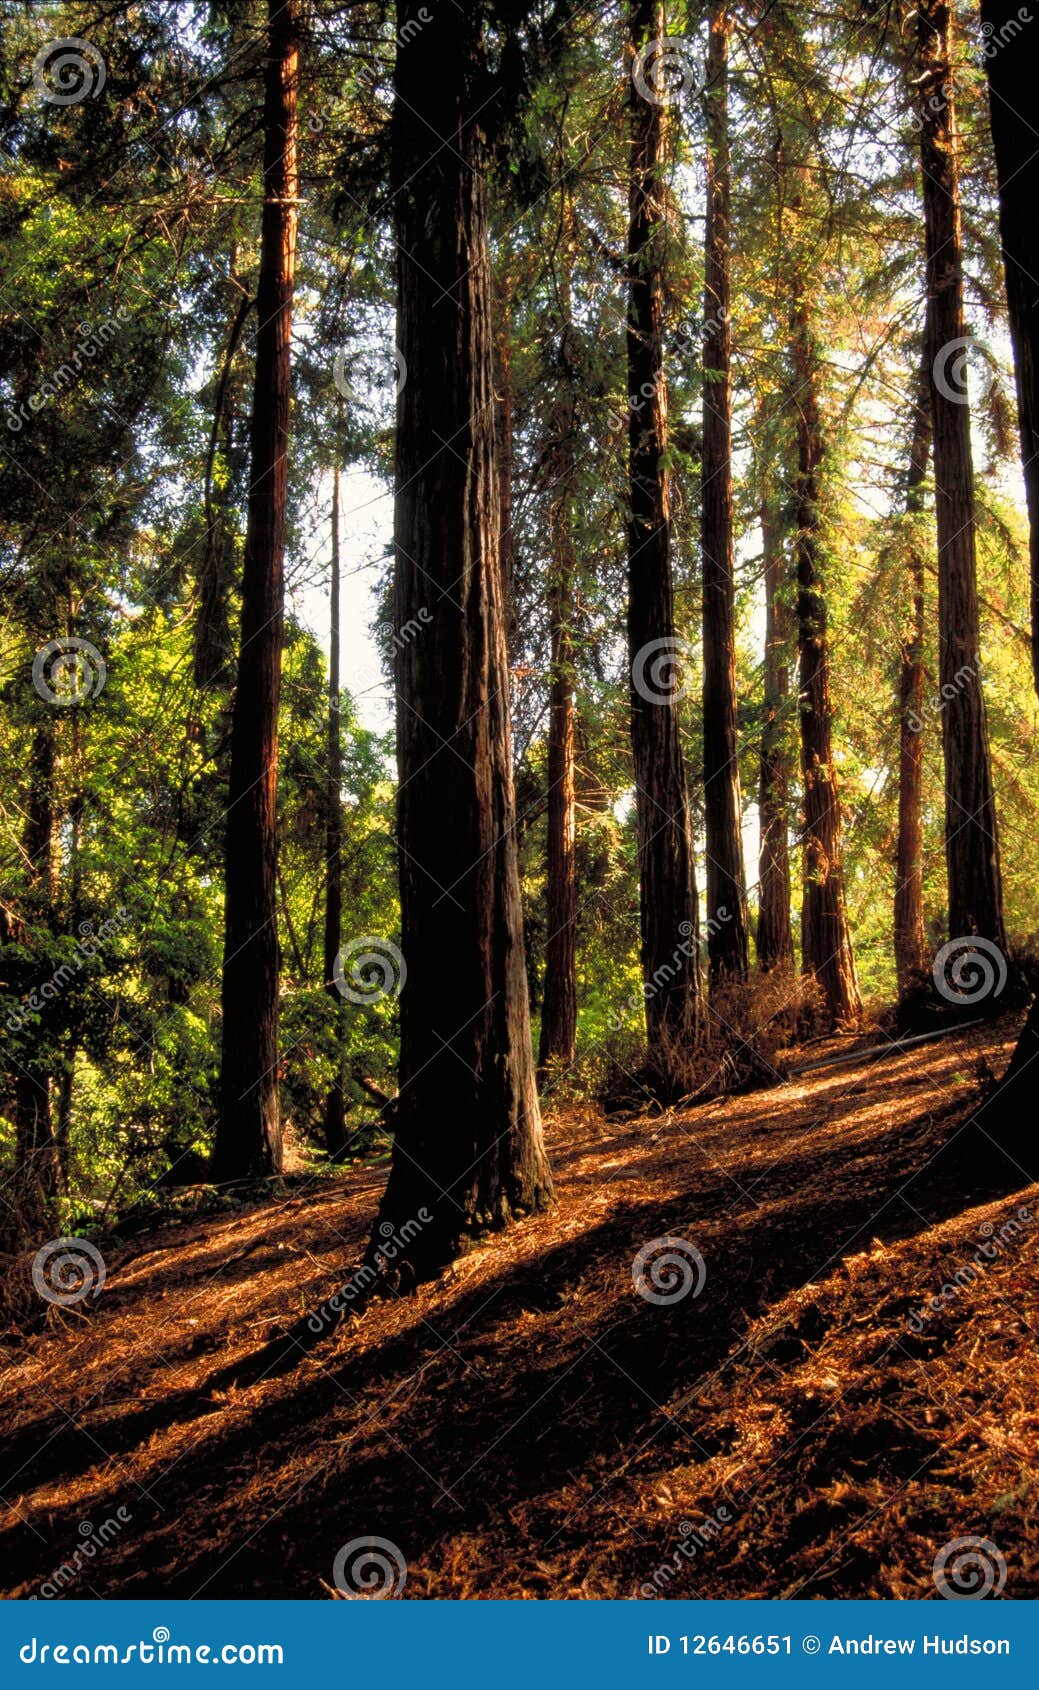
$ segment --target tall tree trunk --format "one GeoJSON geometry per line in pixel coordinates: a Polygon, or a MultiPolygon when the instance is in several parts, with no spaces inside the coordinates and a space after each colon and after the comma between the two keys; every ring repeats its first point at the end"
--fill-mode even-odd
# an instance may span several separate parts
{"type": "Polygon", "coordinates": [[[781,515],[774,497],[766,495],[761,510],[765,604],[764,673],[764,708],[761,739],[759,797],[759,914],[757,930],[757,960],[763,974],[779,969],[793,970],[794,946],[791,924],[791,885],[788,806],[791,774],[784,736],[783,712],[789,695],[789,612],[783,598],[786,574],[781,515]]]}
{"type": "MultiPolygon", "coordinates": [[[[1033,124],[1027,116],[1033,102],[1034,54],[1017,48],[1012,42],[1021,27],[1018,11],[1004,0],[981,0],[983,22],[991,26],[986,63],[1000,203],[1000,229],[1004,262],[1010,333],[1013,348],[1022,456],[1029,518],[1031,582],[1033,678],[1039,692],[1039,292],[1035,286],[1039,268],[1039,226],[1035,215],[1039,196],[1039,165],[1033,124]]],[[[1030,1180],[1039,1176],[1034,1127],[1035,1091],[1039,1067],[1039,996],[1035,997],[1013,1057],[991,1106],[999,1115],[999,1136],[1012,1150],[1030,1180]]]]}
{"type": "Polygon", "coordinates": [[[432,1273],[475,1232],[548,1205],[552,1191],[536,1092],[524,954],[512,771],[508,673],[500,550],[500,478],[496,459],[491,314],[485,195],[486,145],[478,114],[487,103],[481,21],[475,7],[420,7],[403,0],[399,8],[392,154],[396,220],[398,336],[410,375],[398,401],[395,474],[395,612],[398,628],[427,611],[422,637],[399,642],[396,663],[399,839],[402,949],[406,978],[401,994],[400,1076],[392,1167],[369,1251],[378,1260],[386,1228],[415,1228],[404,1253],[411,1274],[432,1273]],[[431,451],[430,416],[435,412],[443,449],[431,451]],[[430,135],[450,136],[452,145],[430,148],[430,135]]]}
{"type": "Polygon", "coordinates": [[[829,1020],[834,1027],[852,1027],[861,1020],[861,1006],[846,910],[841,807],[833,755],[829,649],[818,489],[824,449],[818,393],[819,377],[818,352],[805,299],[796,296],[792,317],[798,469],[796,478],[799,681],[802,768],[804,791],[804,889],[802,911],[802,969],[823,991],[829,1020]]]}
{"type": "Polygon", "coordinates": [[[1036,167],[1036,131],[1029,114],[1035,102],[1035,49],[1016,45],[1016,37],[1025,28],[1031,41],[1034,22],[1021,22],[1021,8],[1007,0],[981,0],[981,19],[991,29],[985,48],[992,132],[999,188],[1000,228],[1011,340],[1013,347],[1023,470],[1029,518],[1033,677],[1039,692],[1039,285],[1039,222],[1035,213],[1039,171],[1036,167]]]}
{"type": "Polygon", "coordinates": [[[324,1124],[326,1148],[332,1157],[340,1156],[346,1145],[344,1068],[346,1035],[346,1002],[335,982],[335,966],[342,942],[342,788],[340,661],[340,578],[341,556],[340,531],[341,478],[337,429],[336,456],[333,471],[330,583],[330,630],[326,775],[324,974],[324,983],[331,1000],[335,1033],[335,1074],[325,1099],[324,1124]]]}
{"type": "Polygon", "coordinates": [[[939,676],[944,704],[941,715],[945,769],[946,842],[949,936],[981,935],[1006,950],[996,815],[993,795],[984,697],[977,670],[979,631],[975,551],[975,511],[969,404],[961,379],[965,333],[957,134],[951,56],[952,14],[946,0],[922,0],[918,8],[918,80],[927,284],[927,353],[931,368],[939,580],[939,676]]]}
{"type": "Polygon", "coordinates": [[[925,660],[924,560],[914,523],[924,509],[924,487],[931,448],[930,367],[925,353],[914,399],[912,433],[906,485],[905,506],[910,550],[908,563],[910,602],[908,626],[902,642],[899,678],[899,765],[898,824],[894,910],[894,947],[898,993],[903,999],[926,979],[928,964],[923,898],[923,843],[922,798],[925,660]]]}
{"type": "MultiPolygon", "coordinates": [[[[538,1060],[539,1074],[543,1075],[551,1061],[573,1062],[576,1038],[576,852],[575,719],[572,629],[574,561],[572,522],[575,458],[572,391],[556,411],[557,440],[549,461],[553,485],[550,516],[551,554],[548,600],[551,649],[548,758],[547,931],[544,990],[538,1060]]],[[[572,380],[564,350],[564,382],[572,380]]],[[[563,323],[564,342],[569,332],[569,321],[563,323]]]]}
{"type": "MultiPolygon", "coordinates": [[[[664,105],[641,95],[632,77],[630,90],[631,158],[629,193],[627,360],[629,399],[628,638],[631,673],[631,727],[635,778],[640,891],[641,953],[650,1061],[669,1083],[678,1050],[696,1034],[698,991],[697,914],[691,822],[679,727],[677,682],[683,646],[676,640],[670,555],[671,536],[666,384],[663,367],[663,264],[666,223],[662,201],[666,146],[664,105]]],[[[631,0],[630,49],[633,54],[666,33],[663,6],[656,0],[631,0]]]]}
{"type": "MultiPolygon", "coordinates": [[[[15,1245],[43,1238],[56,1224],[56,1201],[61,1182],[61,1168],[53,1124],[52,1077],[48,1064],[27,1049],[11,1067],[12,1105],[15,1127],[15,1160],[10,1201],[13,1214],[11,1240],[15,1245]]],[[[45,704],[38,708],[30,745],[28,786],[22,841],[30,906],[37,917],[45,914],[49,923],[56,889],[55,854],[55,805],[56,745],[53,708],[45,704]]]]}
{"type": "Polygon", "coordinates": [[[728,127],[728,54],[731,25],[725,0],[715,0],[710,9],[706,85],[707,119],[701,522],[704,672],[703,693],[704,782],[709,967],[711,980],[746,979],[749,969],[748,933],[738,752],[731,414],[731,350],[729,251],[731,173],[728,127]]]}
{"type": "Polygon", "coordinates": [[[494,278],[495,364],[495,383],[497,399],[497,457],[500,491],[500,561],[503,589],[507,652],[511,653],[516,646],[515,547],[512,522],[513,442],[513,387],[511,353],[512,280],[507,270],[494,278]]]}
{"type": "Polygon", "coordinates": [[[292,318],[297,216],[297,124],[298,40],[293,0],[269,0],[268,54],[264,97],[264,198],[258,290],[255,380],[251,429],[250,490],[243,570],[241,636],[233,712],[226,845],[225,941],[222,992],[223,1015],[220,1113],[213,1160],[215,1179],[259,1177],[280,1171],[282,1152],[278,1089],[279,957],[276,896],[278,715],[281,678],[292,318]]]}

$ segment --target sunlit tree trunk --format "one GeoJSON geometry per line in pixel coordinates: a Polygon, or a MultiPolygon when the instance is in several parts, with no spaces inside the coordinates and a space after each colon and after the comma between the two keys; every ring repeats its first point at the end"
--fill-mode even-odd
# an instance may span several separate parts
{"type": "MultiPolygon", "coordinates": [[[[666,386],[663,367],[663,265],[666,225],[662,200],[665,160],[665,106],[641,95],[634,77],[630,86],[631,152],[629,194],[627,362],[629,398],[628,642],[631,671],[631,724],[636,793],[641,925],[641,955],[650,1061],[667,1081],[674,1053],[696,1033],[698,973],[695,875],[688,796],[680,737],[677,698],[681,648],[676,640],[670,553],[671,535],[666,386]]],[[[629,15],[631,54],[666,34],[663,7],[656,0],[633,0],[629,15]]]]}
{"type": "Polygon", "coordinates": [[[785,741],[783,715],[789,695],[789,610],[784,597],[787,570],[780,509],[775,498],[766,497],[761,510],[765,607],[764,674],[764,709],[761,740],[759,795],[759,912],[756,941],[758,966],[763,973],[794,968],[794,947],[791,924],[791,885],[788,806],[791,781],[790,761],[785,741]]]}
{"type": "Polygon", "coordinates": [[[485,194],[487,151],[481,123],[486,71],[479,19],[473,7],[419,7],[406,0],[399,7],[392,159],[396,224],[398,336],[409,374],[398,401],[395,474],[395,614],[398,628],[422,620],[423,633],[398,645],[396,669],[401,948],[406,977],[401,996],[400,1075],[392,1169],[370,1245],[373,1256],[383,1247],[387,1229],[416,1228],[403,1254],[408,1270],[419,1277],[435,1270],[475,1232],[547,1205],[552,1192],[536,1092],[524,954],[511,757],[509,691],[500,549],[500,478],[494,426],[493,351],[485,194]],[[431,146],[431,135],[451,136],[451,145],[431,146]]]}
{"type": "Polygon", "coordinates": [[[707,123],[701,523],[704,673],[703,696],[704,791],[709,966],[711,981],[746,979],[749,970],[748,933],[739,772],[736,667],[735,561],[733,527],[729,241],[730,227],[730,156],[728,126],[728,48],[731,23],[724,0],[717,0],[710,8],[706,83],[707,123]]]}
{"type": "Polygon", "coordinates": [[[962,372],[966,342],[963,297],[962,237],[958,169],[959,140],[955,114],[951,52],[952,14],[945,0],[922,0],[917,11],[922,186],[926,245],[927,307],[927,352],[932,378],[931,398],[939,573],[939,675],[943,699],[941,717],[945,773],[949,936],[981,935],[1005,950],[1000,863],[984,697],[978,672],[979,630],[975,550],[975,508],[969,403],[962,372]]]}
{"type": "Polygon", "coordinates": [[[805,298],[797,296],[792,317],[797,449],[796,501],[797,605],[799,660],[799,702],[804,803],[804,886],[802,910],[802,970],[821,987],[830,1021],[836,1027],[854,1027],[862,1016],[847,914],[844,879],[842,814],[833,751],[829,645],[825,591],[825,548],[819,512],[820,473],[825,452],[819,403],[819,356],[805,298]]]}
{"type": "Polygon", "coordinates": [[[291,342],[297,215],[296,113],[298,66],[297,30],[292,0],[270,0],[264,100],[264,198],[258,290],[255,380],[251,432],[250,487],[242,585],[241,634],[232,721],[226,845],[225,941],[222,990],[221,1108],[213,1159],[215,1179],[258,1177],[281,1171],[282,1150],[278,1089],[279,957],[276,896],[278,715],[281,681],[291,342]]]}
{"type": "Polygon", "coordinates": [[[325,1098],[324,1127],[326,1148],[332,1157],[341,1154],[346,1144],[344,1072],[347,1004],[334,981],[335,966],[342,942],[342,778],[340,665],[341,481],[337,430],[336,457],[333,469],[331,528],[329,679],[326,757],[324,984],[332,1005],[333,1026],[335,1030],[334,1077],[325,1098]]]}
{"type": "Polygon", "coordinates": [[[914,399],[912,432],[906,485],[905,510],[909,538],[908,579],[910,598],[908,622],[902,641],[899,676],[899,756],[898,827],[894,905],[894,946],[898,991],[902,999],[925,979],[928,967],[923,897],[923,830],[922,811],[926,626],[924,600],[925,566],[918,533],[913,525],[924,509],[924,488],[931,448],[930,369],[925,356],[914,399]]]}

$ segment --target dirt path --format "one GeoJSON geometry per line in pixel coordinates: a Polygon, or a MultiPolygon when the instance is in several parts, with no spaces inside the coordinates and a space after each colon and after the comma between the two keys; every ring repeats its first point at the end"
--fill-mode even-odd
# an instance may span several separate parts
{"type": "Polygon", "coordinates": [[[928,1596],[936,1553],[959,1536],[991,1538],[1007,1563],[1006,1596],[1039,1595],[1037,1225],[1039,1197],[970,1124],[979,1055],[998,1071],[1009,1054],[1017,1023],[1004,1022],[877,1063],[854,1063],[657,1121],[608,1122],[590,1108],[549,1119],[559,1207],[468,1256],[451,1274],[411,1298],[376,1305],[287,1375],[246,1388],[214,1389],[228,1361],[254,1352],[272,1326],[322,1301],[359,1256],[380,1181],[369,1170],[289,1201],[164,1231],[108,1256],[108,1281],[92,1319],[55,1311],[46,1330],[9,1355],[2,1390],[0,1581],[9,1595],[134,1596],[327,1597],[337,1550],[360,1537],[389,1539],[408,1565],[404,1596],[928,1596]],[[633,1260],[652,1239],[683,1239],[695,1284],[680,1300],[653,1302],[635,1290],[633,1260]],[[71,1556],[113,1520],[94,1556],[71,1556]]]}

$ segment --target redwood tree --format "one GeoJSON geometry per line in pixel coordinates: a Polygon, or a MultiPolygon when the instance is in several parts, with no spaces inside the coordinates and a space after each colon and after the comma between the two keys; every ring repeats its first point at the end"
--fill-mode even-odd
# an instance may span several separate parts
{"type": "Polygon", "coordinates": [[[923,898],[923,825],[922,816],[925,667],[924,559],[914,522],[924,509],[924,488],[931,448],[930,369],[925,356],[914,396],[911,440],[905,494],[908,541],[909,613],[901,647],[898,690],[899,742],[898,825],[894,906],[894,949],[899,996],[903,998],[926,978],[928,963],[923,898]]]}
{"type": "MultiPolygon", "coordinates": [[[[674,1052],[695,1033],[697,1004],[696,897],[690,814],[680,736],[676,675],[682,650],[676,639],[670,554],[671,532],[666,385],[663,366],[663,266],[666,225],[663,200],[666,153],[666,107],[661,97],[645,97],[634,74],[630,84],[631,154],[629,192],[627,356],[629,422],[628,635],[631,676],[631,728],[635,777],[640,893],[641,959],[651,1060],[666,1080],[674,1052]]],[[[629,17],[632,64],[640,51],[666,34],[663,6],[656,0],[632,0],[629,17]]]]}
{"type": "Polygon", "coordinates": [[[825,452],[819,398],[819,354],[806,299],[798,291],[792,314],[792,341],[797,453],[795,482],[800,725],[804,804],[804,886],[802,910],[802,962],[804,973],[815,980],[823,992],[829,1018],[834,1026],[849,1027],[860,1021],[861,1009],[845,900],[842,814],[833,752],[829,641],[825,584],[825,543],[819,508],[821,473],[825,452]]]}
{"type": "Polygon", "coordinates": [[[703,693],[704,788],[707,904],[710,921],[708,947],[711,980],[746,978],[749,968],[748,935],[738,751],[736,664],[735,567],[733,527],[729,241],[731,172],[728,127],[728,52],[731,23],[724,0],[715,0],[710,9],[706,85],[707,121],[701,521],[704,674],[703,693]]]}
{"type": "MultiPolygon", "coordinates": [[[[569,356],[570,321],[564,320],[560,353],[562,391],[553,418],[554,439],[546,461],[552,485],[549,516],[550,546],[548,601],[550,633],[550,679],[548,745],[547,924],[544,989],[538,1059],[539,1072],[544,1073],[552,1060],[570,1064],[575,1054],[577,1013],[576,992],[576,819],[573,600],[575,565],[573,534],[573,508],[576,451],[573,373],[569,356]]],[[[570,316],[566,285],[561,289],[566,319],[570,316]]]]}
{"type": "Polygon", "coordinates": [[[763,973],[794,967],[794,948],[791,924],[791,888],[788,805],[791,781],[790,760],[784,738],[783,714],[789,694],[789,609],[785,596],[787,565],[784,549],[781,501],[770,491],[763,501],[760,516],[762,538],[765,610],[764,669],[764,706],[761,739],[759,794],[759,912],[756,939],[758,965],[763,973]]]}
{"type": "MultiPolygon", "coordinates": [[[[982,19],[992,28],[986,62],[1000,205],[1000,227],[1018,402],[1019,425],[1029,519],[1031,578],[1033,677],[1039,691],[1039,398],[1039,298],[1034,280],[1039,272],[1039,228],[1035,217],[1039,196],[1039,165],[1033,125],[1025,114],[1030,111],[1034,79],[1034,56],[1013,46],[1017,10],[1002,0],[981,0],[982,19]]],[[[1035,998],[1003,1082],[996,1095],[1003,1141],[1011,1146],[1030,1179],[1039,1174],[1033,1122],[1036,1078],[1039,1073],[1039,996],[1035,998]]]]}
{"type": "Polygon", "coordinates": [[[981,935],[1005,950],[1000,863],[984,697],[977,673],[979,630],[975,546],[975,505],[969,404],[962,380],[965,334],[961,213],[952,54],[952,11],[946,0],[921,0],[917,11],[921,168],[926,247],[927,313],[927,353],[932,375],[931,398],[939,573],[939,675],[944,703],[941,716],[945,770],[946,848],[949,936],[981,935]]]}
{"type": "Polygon", "coordinates": [[[428,6],[399,5],[392,148],[397,269],[397,332],[408,375],[398,401],[395,470],[395,615],[398,629],[425,612],[422,636],[398,642],[396,665],[401,947],[406,975],[400,997],[401,1041],[395,1140],[390,1174],[370,1246],[374,1256],[390,1230],[408,1226],[407,1263],[416,1277],[436,1270],[475,1231],[546,1206],[552,1194],[535,1085],[520,903],[500,542],[500,479],[494,427],[493,343],[486,215],[487,123],[500,90],[488,73],[478,7],[428,6]]]}
{"type": "Polygon", "coordinates": [[[282,646],[292,318],[297,218],[297,89],[299,53],[293,0],[270,0],[264,86],[264,196],[258,288],[255,375],[250,442],[250,485],[242,583],[241,633],[232,721],[226,845],[225,935],[222,992],[221,1105],[213,1161],[215,1179],[258,1177],[280,1171],[282,1154],[278,1091],[279,961],[276,896],[276,793],[282,646]]]}
{"type": "MultiPolygon", "coordinates": [[[[344,1068],[346,1037],[346,1002],[335,983],[335,966],[342,940],[342,760],[340,670],[340,566],[341,562],[340,523],[341,484],[338,426],[332,490],[330,580],[330,630],[327,728],[326,732],[325,851],[324,987],[331,1000],[335,1043],[333,1077],[325,1098],[324,1129],[326,1148],[332,1157],[340,1155],[346,1145],[344,1068]]],[[[341,423],[341,404],[339,400],[337,421],[341,423]]]]}

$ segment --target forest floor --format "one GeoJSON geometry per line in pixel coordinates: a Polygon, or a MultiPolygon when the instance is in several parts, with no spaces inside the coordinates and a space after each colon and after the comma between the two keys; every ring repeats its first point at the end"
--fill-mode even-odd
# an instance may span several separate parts
{"type": "Polygon", "coordinates": [[[107,1519],[119,1528],[64,1588],[65,1596],[329,1597],[336,1551],[360,1537],[389,1539],[408,1563],[404,1597],[935,1597],[934,1559],[953,1538],[991,1539],[1007,1562],[1006,1597],[1039,1596],[1037,1187],[1027,1188],[972,1119],[981,1080],[1008,1060],[1018,1024],[1012,1017],[876,1061],[864,1059],[682,1112],[610,1121],[591,1106],[547,1116],[559,1205],[478,1248],[415,1296],[376,1303],[290,1372],[249,1385],[222,1385],[228,1364],[254,1353],[274,1326],[323,1301],[359,1259],[383,1177],[369,1166],[285,1199],[168,1227],[105,1251],[109,1278],[90,1314],[53,1308],[42,1331],[7,1346],[0,1414],[6,1432],[0,1464],[0,1581],[9,1595],[30,1596],[107,1519]],[[631,1265],[644,1244],[667,1235],[696,1246],[707,1270],[701,1290],[669,1305],[638,1295],[631,1265]],[[929,1318],[916,1312],[951,1285],[929,1318]]]}

